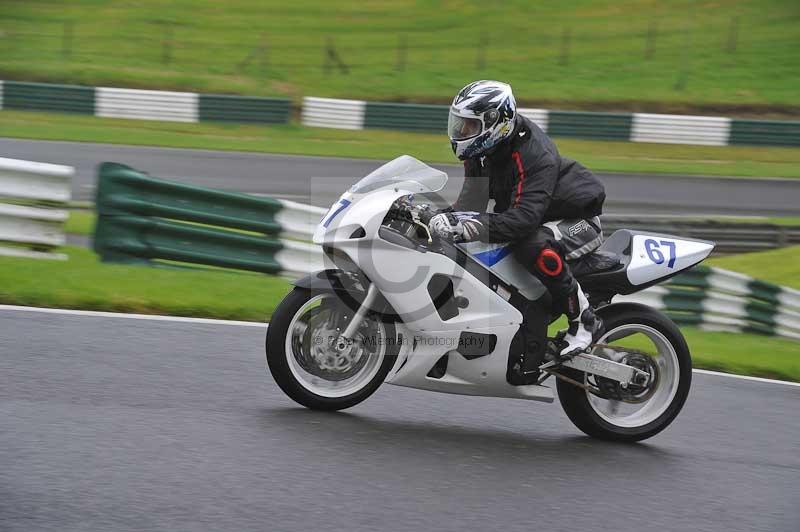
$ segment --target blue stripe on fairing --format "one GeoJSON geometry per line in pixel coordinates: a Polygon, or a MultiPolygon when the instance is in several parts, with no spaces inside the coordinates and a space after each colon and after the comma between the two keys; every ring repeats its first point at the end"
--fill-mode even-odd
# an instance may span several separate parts
{"type": "Polygon", "coordinates": [[[489,267],[493,266],[510,254],[512,250],[512,246],[501,247],[475,254],[474,257],[475,258],[485,265],[489,267]]]}

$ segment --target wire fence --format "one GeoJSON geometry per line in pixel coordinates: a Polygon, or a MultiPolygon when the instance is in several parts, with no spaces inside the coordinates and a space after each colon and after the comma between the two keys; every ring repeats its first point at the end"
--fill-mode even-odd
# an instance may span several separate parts
{"type": "Polygon", "coordinates": [[[414,67],[460,66],[483,71],[494,57],[506,59],[511,50],[514,61],[530,59],[543,60],[559,66],[568,66],[589,51],[616,43],[623,45],[626,52],[620,61],[645,63],[667,59],[675,63],[678,69],[690,62],[693,47],[716,48],[719,53],[733,55],[741,52],[739,17],[732,16],[726,30],[718,28],[713,37],[704,35],[691,24],[666,26],[655,20],[623,33],[615,32],[574,35],[570,26],[535,32],[527,42],[509,39],[506,34],[480,30],[471,43],[446,32],[384,34],[378,32],[354,35],[334,35],[298,36],[293,40],[284,33],[274,38],[267,32],[238,36],[236,40],[213,40],[169,23],[151,23],[146,30],[122,34],[108,32],[71,21],[47,25],[47,31],[21,29],[14,20],[0,19],[0,64],[20,58],[35,61],[89,62],[100,60],[107,63],[122,61],[151,66],[195,69],[208,66],[226,74],[255,69],[265,75],[276,69],[311,69],[325,73],[347,75],[358,69],[379,69],[404,72],[414,67]]]}

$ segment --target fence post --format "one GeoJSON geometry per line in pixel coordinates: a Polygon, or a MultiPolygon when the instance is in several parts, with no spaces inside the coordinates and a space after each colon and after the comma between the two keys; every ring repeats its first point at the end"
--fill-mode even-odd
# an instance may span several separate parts
{"type": "Polygon", "coordinates": [[[241,72],[256,59],[258,59],[259,72],[263,76],[267,73],[269,65],[269,52],[268,41],[266,33],[262,33],[260,43],[252,48],[245,58],[237,65],[238,70],[241,72]]]}
{"type": "Polygon", "coordinates": [[[688,83],[690,64],[690,48],[692,48],[693,32],[690,23],[687,22],[684,31],[684,40],[681,52],[681,65],[679,69],[679,74],[674,87],[675,90],[681,91],[685,89],[688,83]]]}
{"type": "Polygon", "coordinates": [[[162,64],[170,64],[172,61],[172,50],[173,28],[171,22],[164,22],[164,31],[162,45],[162,64]]]}
{"type": "Polygon", "coordinates": [[[734,15],[731,19],[729,30],[727,45],[727,53],[736,53],[738,41],[738,33],[739,17],[734,15]]]}
{"type": "Polygon", "coordinates": [[[565,66],[569,64],[569,60],[571,41],[571,28],[565,28],[562,34],[561,47],[559,62],[560,65],[565,66]]]}
{"type": "Polygon", "coordinates": [[[72,46],[74,27],[74,22],[70,21],[65,21],[63,26],[62,47],[62,55],[63,59],[69,59],[72,54],[72,46]]]}
{"type": "Polygon", "coordinates": [[[476,63],[477,70],[481,70],[485,69],[486,63],[486,54],[488,49],[489,43],[489,38],[487,33],[484,30],[480,35],[477,52],[476,63]]]}
{"type": "Polygon", "coordinates": [[[656,45],[658,30],[658,22],[654,19],[650,24],[648,29],[647,38],[647,42],[645,52],[645,59],[648,60],[652,59],[655,53],[656,49],[656,45]]]}
{"type": "Polygon", "coordinates": [[[343,74],[349,74],[349,67],[344,63],[336,50],[332,37],[327,37],[326,46],[324,52],[323,71],[326,75],[329,74],[331,67],[335,64],[343,74]]]}
{"type": "Polygon", "coordinates": [[[407,56],[407,38],[405,34],[400,34],[398,38],[397,61],[395,70],[399,72],[404,72],[406,68],[407,56]]]}
{"type": "Polygon", "coordinates": [[[265,33],[262,33],[261,38],[260,52],[259,59],[260,72],[262,76],[266,76],[268,71],[269,65],[269,51],[267,37],[265,33]]]}

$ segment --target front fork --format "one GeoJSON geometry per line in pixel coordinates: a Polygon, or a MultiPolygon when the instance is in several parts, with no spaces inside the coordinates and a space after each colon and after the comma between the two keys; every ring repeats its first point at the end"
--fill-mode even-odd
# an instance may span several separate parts
{"type": "Polygon", "coordinates": [[[339,336],[334,344],[336,349],[340,352],[342,352],[355,341],[353,337],[371,308],[377,297],[378,291],[374,283],[370,283],[363,301],[355,313],[353,317],[343,332],[339,336]]]}

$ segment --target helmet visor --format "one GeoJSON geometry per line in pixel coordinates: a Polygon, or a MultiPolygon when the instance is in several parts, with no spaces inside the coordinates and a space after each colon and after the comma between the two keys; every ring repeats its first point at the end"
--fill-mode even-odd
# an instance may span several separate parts
{"type": "Polygon", "coordinates": [[[482,122],[476,118],[468,118],[457,115],[451,111],[448,120],[448,133],[450,140],[457,141],[468,139],[476,136],[482,132],[482,122]]]}

